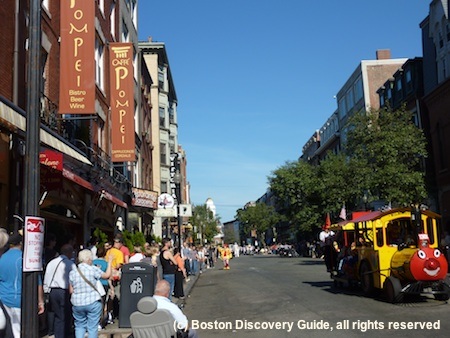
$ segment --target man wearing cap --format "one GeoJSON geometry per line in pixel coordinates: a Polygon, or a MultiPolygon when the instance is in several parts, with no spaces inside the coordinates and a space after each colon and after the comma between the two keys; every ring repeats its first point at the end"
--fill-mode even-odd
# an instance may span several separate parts
{"type": "MultiPolygon", "coordinates": [[[[12,330],[15,338],[21,338],[21,307],[22,285],[22,236],[16,232],[9,237],[9,250],[2,255],[0,259],[0,299],[10,318],[12,330]]],[[[41,281],[39,279],[38,292],[38,297],[39,301],[38,308],[38,313],[42,314],[44,311],[43,290],[41,281]]]]}

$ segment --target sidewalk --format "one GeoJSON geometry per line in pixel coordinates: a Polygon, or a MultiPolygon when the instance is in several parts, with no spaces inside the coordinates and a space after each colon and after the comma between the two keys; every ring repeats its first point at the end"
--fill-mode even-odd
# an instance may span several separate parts
{"type": "MultiPolygon", "coordinates": [[[[131,328],[119,328],[118,319],[115,319],[113,324],[106,325],[106,328],[100,331],[98,337],[101,338],[127,338],[132,332],[131,328]]],[[[184,307],[186,300],[189,296],[192,289],[199,278],[200,274],[193,276],[189,276],[189,281],[185,283],[184,287],[185,295],[185,299],[172,298],[172,301],[178,305],[181,309],[184,307]]]]}

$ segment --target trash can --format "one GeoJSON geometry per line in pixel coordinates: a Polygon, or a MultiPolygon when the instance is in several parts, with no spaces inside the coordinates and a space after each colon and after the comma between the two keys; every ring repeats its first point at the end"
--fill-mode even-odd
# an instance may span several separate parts
{"type": "Polygon", "coordinates": [[[147,263],[137,262],[139,263],[131,263],[123,265],[120,282],[120,293],[119,316],[119,328],[131,328],[130,319],[130,315],[137,310],[137,304],[140,299],[146,296],[153,296],[157,278],[157,271],[155,267],[147,263]]]}

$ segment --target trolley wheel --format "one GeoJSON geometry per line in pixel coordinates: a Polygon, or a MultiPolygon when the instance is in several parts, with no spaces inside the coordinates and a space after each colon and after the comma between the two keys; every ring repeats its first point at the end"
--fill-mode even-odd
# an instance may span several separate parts
{"type": "Polygon", "coordinates": [[[363,262],[361,265],[360,270],[359,276],[360,276],[361,287],[364,294],[368,296],[373,294],[374,293],[374,289],[373,274],[371,271],[369,264],[367,262],[363,262]]]}
{"type": "Polygon", "coordinates": [[[449,295],[447,294],[435,294],[434,297],[436,300],[441,301],[447,301],[449,299],[449,295]]]}
{"type": "Polygon", "coordinates": [[[390,276],[385,280],[384,285],[384,290],[386,298],[387,301],[391,303],[397,303],[402,301],[403,299],[403,293],[401,292],[402,288],[400,281],[396,277],[390,276]]]}

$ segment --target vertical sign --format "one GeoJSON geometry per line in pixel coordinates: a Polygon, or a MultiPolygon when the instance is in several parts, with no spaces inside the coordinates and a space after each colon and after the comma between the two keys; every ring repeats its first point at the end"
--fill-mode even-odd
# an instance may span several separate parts
{"type": "Polygon", "coordinates": [[[23,271],[27,272],[38,271],[42,271],[42,258],[44,239],[44,235],[45,233],[44,228],[45,221],[43,218],[31,216],[27,216],[25,219],[24,248],[23,271]]]}
{"type": "Polygon", "coordinates": [[[116,162],[135,161],[135,141],[134,118],[134,83],[133,60],[133,45],[130,43],[110,43],[110,72],[111,112],[111,127],[112,131],[111,135],[112,161],[116,162]]]}
{"type": "Polygon", "coordinates": [[[61,23],[60,64],[60,92],[59,113],[64,114],[95,114],[95,1],[90,0],[60,0],[61,23]]]}

